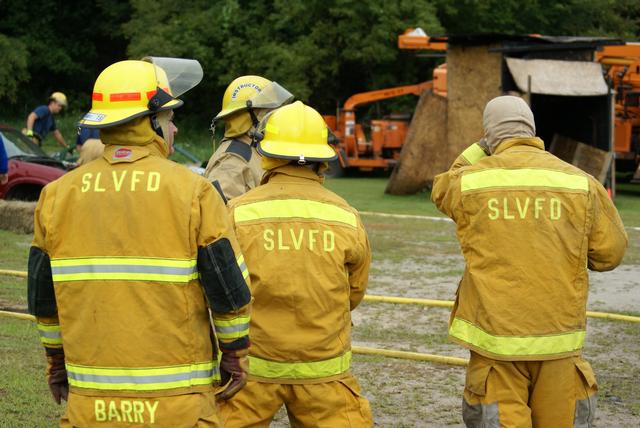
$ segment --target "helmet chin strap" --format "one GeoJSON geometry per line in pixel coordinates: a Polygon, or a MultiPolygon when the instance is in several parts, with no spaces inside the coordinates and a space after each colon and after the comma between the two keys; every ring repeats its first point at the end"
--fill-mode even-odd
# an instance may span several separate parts
{"type": "Polygon", "coordinates": [[[157,114],[154,114],[150,116],[150,120],[151,126],[155,133],[164,139],[163,131],[158,119],[157,114]]]}
{"type": "Polygon", "coordinates": [[[247,99],[246,103],[247,109],[252,121],[254,128],[258,129],[257,128],[259,124],[259,120],[257,116],[254,111],[252,101],[247,99]]]}

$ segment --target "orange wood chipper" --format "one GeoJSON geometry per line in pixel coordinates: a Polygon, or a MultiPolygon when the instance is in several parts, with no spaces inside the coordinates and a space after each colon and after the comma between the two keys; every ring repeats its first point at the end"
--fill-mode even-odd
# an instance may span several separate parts
{"type": "MultiPolygon", "coordinates": [[[[364,124],[356,122],[356,109],[365,105],[375,102],[411,94],[419,97],[426,90],[431,90],[436,94],[446,97],[446,64],[442,64],[433,71],[433,80],[416,84],[382,89],[355,94],[348,98],[336,115],[325,115],[324,119],[336,138],[335,147],[339,157],[337,161],[332,163],[327,175],[334,176],[339,176],[346,170],[356,169],[362,171],[385,170],[391,169],[396,164],[408,130],[410,118],[392,114],[383,119],[374,119],[364,124]]],[[[415,43],[407,38],[411,29],[399,37],[399,48],[404,49],[423,49],[446,50],[446,43],[431,44],[428,48],[424,46],[424,37],[419,38],[420,47],[414,47],[406,43],[415,43]]]]}
{"type": "Polygon", "coordinates": [[[617,170],[635,170],[633,181],[640,181],[640,43],[627,43],[624,45],[606,46],[596,54],[598,61],[607,68],[606,79],[611,87],[616,91],[615,102],[615,116],[614,139],[616,166],[617,170]]]}

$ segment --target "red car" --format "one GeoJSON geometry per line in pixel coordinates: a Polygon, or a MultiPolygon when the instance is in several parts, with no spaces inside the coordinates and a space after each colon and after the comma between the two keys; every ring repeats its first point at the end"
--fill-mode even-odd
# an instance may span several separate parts
{"type": "Polygon", "coordinates": [[[4,144],[8,159],[8,182],[0,187],[0,199],[14,200],[37,201],[43,187],[61,176],[68,170],[72,168],[73,164],[57,160],[48,155],[40,148],[18,130],[4,125],[0,125],[0,135],[4,144]]]}

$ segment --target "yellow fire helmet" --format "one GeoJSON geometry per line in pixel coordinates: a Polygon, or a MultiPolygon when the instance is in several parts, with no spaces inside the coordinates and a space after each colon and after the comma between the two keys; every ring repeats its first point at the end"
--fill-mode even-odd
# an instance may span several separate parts
{"type": "Polygon", "coordinates": [[[49,96],[49,101],[55,101],[59,103],[61,105],[66,108],[68,104],[67,98],[65,94],[61,92],[54,92],[49,96]]]}
{"type": "Polygon", "coordinates": [[[215,116],[214,120],[222,119],[238,112],[253,109],[272,109],[280,107],[293,99],[293,95],[288,91],[277,83],[256,75],[240,76],[230,83],[224,94],[222,104],[222,110],[215,116]]]}
{"type": "Polygon", "coordinates": [[[260,128],[262,132],[262,137],[257,148],[258,152],[265,157],[281,159],[296,160],[300,164],[305,164],[309,162],[323,162],[337,159],[337,154],[328,143],[328,130],[326,122],[317,111],[299,101],[298,101],[292,104],[284,106],[271,112],[264,118],[260,128]]]}
{"type": "Polygon", "coordinates": [[[188,59],[153,57],[147,57],[142,60],[128,60],[115,63],[105,69],[97,78],[92,95],[92,108],[79,122],[79,127],[94,128],[104,128],[119,125],[138,117],[180,107],[184,103],[176,98],[194,87],[202,80],[203,72],[200,63],[196,60],[188,59]]]}

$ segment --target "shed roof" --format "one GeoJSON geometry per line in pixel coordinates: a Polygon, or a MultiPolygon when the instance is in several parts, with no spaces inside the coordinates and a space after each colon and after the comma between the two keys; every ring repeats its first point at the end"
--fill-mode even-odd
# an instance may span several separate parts
{"type": "Polygon", "coordinates": [[[609,92],[607,85],[602,75],[601,65],[595,62],[575,61],[545,60],[537,59],[529,60],[513,58],[506,58],[507,65],[520,91],[538,94],[570,96],[590,96],[605,95],[609,92]]]}
{"type": "Polygon", "coordinates": [[[502,43],[503,47],[495,50],[500,51],[517,51],[559,49],[590,49],[594,50],[603,45],[619,45],[624,44],[624,40],[618,38],[602,37],[595,37],[528,35],[493,33],[472,33],[468,34],[435,35],[430,38],[432,42],[447,42],[451,45],[482,45],[502,43]]]}

